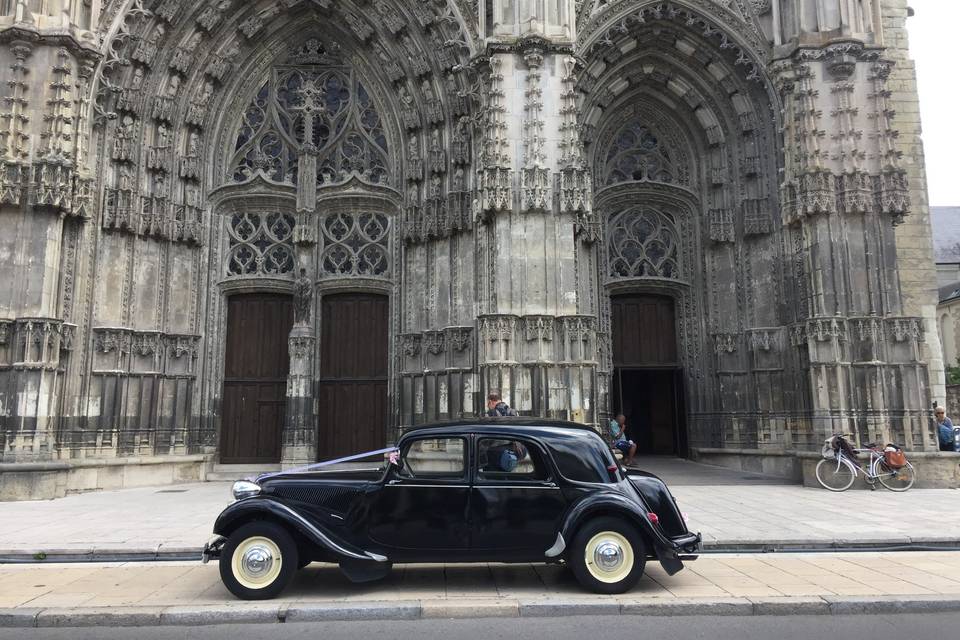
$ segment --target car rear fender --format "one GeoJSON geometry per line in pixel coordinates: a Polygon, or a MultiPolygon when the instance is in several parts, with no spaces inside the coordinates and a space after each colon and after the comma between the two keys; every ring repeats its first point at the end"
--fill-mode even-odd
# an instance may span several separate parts
{"type": "Polygon", "coordinates": [[[632,523],[643,533],[646,540],[653,545],[654,551],[658,553],[661,547],[670,547],[669,543],[650,521],[645,511],[635,502],[620,494],[614,493],[605,493],[601,494],[590,494],[578,502],[568,511],[561,529],[561,534],[564,540],[569,544],[582,524],[599,514],[619,516],[632,523]]]}
{"type": "Polygon", "coordinates": [[[277,522],[300,534],[305,539],[320,548],[327,549],[339,558],[365,561],[388,562],[388,558],[382,555],[361,549],[343,541],[322,525],[309,520],[287,505],[274,499],[261,496],[256,496],[237,501],[227,507],[218,517],[214,526],[214,533],[226,537],[239,526],[254,520],[268,520],[277,522]]]}

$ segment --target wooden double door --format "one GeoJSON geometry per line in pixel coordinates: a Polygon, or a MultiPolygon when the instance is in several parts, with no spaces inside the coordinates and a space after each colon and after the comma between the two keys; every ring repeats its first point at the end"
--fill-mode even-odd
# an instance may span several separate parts
{"type": "Polygon", "coordinates": [[[256,293],[231,296],[228,301],[227,327],[220,448],[220,461],[226,464],[262,464],[280,462],[282,434],[286,405],[286,385],[289,367],[288,337],[293,325],[292,298],[288,295],[256,293]]]}
{"type": "Polygon", "coordinates": [[[682,371],[679,364],[674,301],[671,297],[652,295],[615,296],[611,301],[612,323],[612,351],[614,370],[612,402],[613,414],[622,413],[626,416],[630,436],[638,445],[638,453],[665,455],[686,455],[687,443],[684,421],[682,371]]]}
{"type": "MultiPolygon", "coordinates": [[[[385,447],[388,407],[389,302],[387,296],[349,293],[324,296],[321,306],[320,376],[317,388],[318,404],[318,458],[326,459],[385,447]]],[[[222,410],[220,461],[229,464],[265,464],[280,462],[286,403],[286,386],[289,369],[288,338],[293,325],[292,299],[289,295],[259,294],[234,295],[229,299],[222,410]]]]}

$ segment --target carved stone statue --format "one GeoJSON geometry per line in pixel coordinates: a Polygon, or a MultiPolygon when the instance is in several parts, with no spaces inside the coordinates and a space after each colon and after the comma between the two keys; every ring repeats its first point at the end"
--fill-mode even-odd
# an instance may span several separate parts
{"type": "Polygon", "coordinates": [[[306,273],[306,269],[301,268],[300,274],[294,283],[294,323],[305,325],[310,323],[312,311],[313,283],[306,273]]]}
{"type": "MultiPolygon", "coordinates": [[[[845,35],[873,33],[873,0],[801,0],[797,9],[799,11],[798,20],[800,33],[839,33],[845,35]]],[[[790,12],[790,3],[781,3],[782,16],[788,17],[790,12]]],[[[789,18],[786,25],[789,31],[789,18]]],[[[789,32],[784,35],[790,37],[789,32]]]]}

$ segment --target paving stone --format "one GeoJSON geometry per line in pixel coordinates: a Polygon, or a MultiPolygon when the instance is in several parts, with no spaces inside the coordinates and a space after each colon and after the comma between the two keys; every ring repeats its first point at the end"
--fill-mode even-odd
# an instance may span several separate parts
{"type": "Polygon", "coordinates": [[[419,601],[391,601],[387,602],[353,602],[331,603],[299,603],[293,604],[285,611],[285,622],[305,622],[331,620],[416,619],[421,617],[421,605],[419,601]]]}
{"type": "Polygon", "coordinates": [[[423,618],[476,618],[499,617],[518,617],[520,613],[519,601],[510,599],[499,599],[495,600],[425,600],[421,602],[423,618]]]}
{"type": "Polygon", "coordinates": [[[656,616],[745,616],[752,615],[754,611],[754,604],[748,598],[677,598],[671,599],[622,602],[621,613],[625,615],[656,616]]]}
{"type": "Polygon", "coordinates": [[[37,616],[35,627],[80,627],[103,626],[121,627],[130,626],[153,626],[160,625],[163,607],[79,607],[75,608],[50,608],[42,610],[37,616]]]}
{"type": "Polygon", "coordinates": [[[749,598],[753,605],[753,611],[755,615],[829,615],[831,611],[830,605],[822,597],[795,597],[785,596],[783,597],[753,597],[749,598]]]}
{"type": "Polygon", "coordinates": [[[37,608],[18,608],[8,609],[0,609],[0,628],[8,628],[31,627],[35,626],[36,618],[43,609],[37,608]]]}
{"type": "Polygon", "coordinates": [[[615,600],[609,600],[586,602],[582,600],[557,598],[552,600],[519,600],[519,614],[523,617],[548,617],[594,615],[619,615],[621,611],[621,604],[615,600]]]}

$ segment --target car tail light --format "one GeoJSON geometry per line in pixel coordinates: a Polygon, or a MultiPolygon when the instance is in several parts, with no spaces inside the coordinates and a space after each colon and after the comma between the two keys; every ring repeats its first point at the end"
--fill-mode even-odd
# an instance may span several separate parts
{"type": "Polygon", "coordinates": [[[648,518],[652,524],[659,524],[659,518],[657,514],[652,512],[648,512],[647,515],[648,518]]]}

